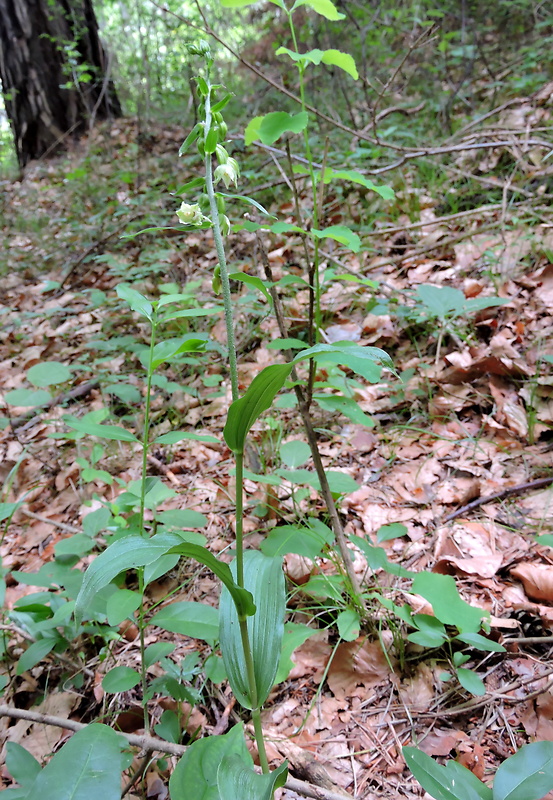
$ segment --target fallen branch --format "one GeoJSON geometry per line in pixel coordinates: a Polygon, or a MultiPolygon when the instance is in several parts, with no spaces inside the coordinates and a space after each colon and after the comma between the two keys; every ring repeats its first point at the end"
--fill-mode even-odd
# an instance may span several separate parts
{"type": "Polygon", "coordinates": [[[10,424],[13,430],[26,423],[26,427],[30,427],[34,422],[39,420],[42,412],[57,406],[65,402],[83,397],[100,386],[99,380],[93,380],[88,382],[80,384],[72,389],[58,395],[43,405],[31,407],[28,412],[10,420],[10,424]]]}
{"type": "MultiPolygon", "coordinates": [[[[0,705],[0,716],[26,720],[30,722],[58,727],[76,732],[86,728],[86,724],[71,720],[22,709],[14,708],[7,705],[0,705]]],[[[117,731],[130,745],[138,747],[142,750],[162,752],[174,756],[182,756],[187,751],[188,747],[163,740],[153,736],[129,734],[117,731]]],[[[316,800],[343,800],[346,795],[326,789],[289,777],[284,787],[304,796],[316,800]]]]}
{"type": "Polygon", "coordinates": [[[529,491],[547,486],[553,483],[553,476],[538,479],[513,486],[491,495],[480,497],[459,508],[445,517],[443,521],[448,522],[482,505],[516,495],[529,491]]]}

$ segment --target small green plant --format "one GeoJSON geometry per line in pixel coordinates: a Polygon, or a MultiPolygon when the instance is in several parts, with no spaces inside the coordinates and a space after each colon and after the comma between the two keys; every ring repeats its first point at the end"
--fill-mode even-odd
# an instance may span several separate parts
{"type": "Polygon", "coordinates": [[[495,775],[492,789],[481,781],[469,770],[454,760],[448,760],[444,767],[425,753],[413,747],[403,747],[403,754],[408,767],[424,789],[436,800],[540,800],[553,789],[553,742],[535,742],[524,746],[501,764],[495,775]]]}

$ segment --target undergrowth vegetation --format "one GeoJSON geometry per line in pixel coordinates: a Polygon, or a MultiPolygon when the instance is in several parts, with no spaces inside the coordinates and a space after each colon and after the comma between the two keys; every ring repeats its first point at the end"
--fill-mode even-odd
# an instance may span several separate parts
{"type": "MultiPolygon", "coordinates": [[[[8,716],[53,724],[47,701],[52,688],[79,701],[65,711],[75,735],[42,766],[24,734],[7,742],[5,759],[12,798],[170,796],[175,800],[270,800],[278,791],[334,799],[344,787],[360,798],[375,780],[383,796],[399,796],[391,777],[407,767],[435,800],[538,800],[553,789],[553,744],[529,724],[515,735],[516,716],[505,724],[513,754],[502,748],[493,783],[475,761],[449,758],[455,746],[428,748],[416,718],[440,717],[440,709],[469,722],[475,710],[542,679],[526,662],[509,672],[514,646],[497,619],[521,597],[502,605],[499,578],[519,579],[535,603],[553,599],[516,561],[519,553],[546,553],[552,543],[548,494],[521,510],[506,504],[509,496],[550,484],[551,303],[550,124],[553,89],[545,80],[552,23],[540,6],[529,24],[526,3],[498,3],[493,19],[473,8],[472,30],[445,5],[400,3],[367,8],[323,0],[273,1],[261,9],[246,0],[222,0],[213,23],[199,6],[187,17],[154,7],[136,9],[139,51],[150,55],[145,84],[133,79],[139,63],[120,52],[120,76],[128,76],[129,107],[139,118],[97,127],[67,155],[30,167],[21,183],[9,186],[1,213],[7,243],[2,294],[4,482],[2,498],[4,619],[0,628],[1,682],[8,716]],[[394,733],[384,778],[356,763],[350,776],[318,777],[283,740],[319,741],[326,686],[333,692],[328,713],[345,725],[366,707],[365,696],[386,681],[406,713],[401,738],[394,733]],[[151,118],[168,91],[167,117],[181,104],[185,76],[193,82],[187,129],[151,118]],[[54,528],[28,559],[21,531],[29,521],[54,528]],[[467,518],[487,501],[503,503],[490,523],[467,518]],[[248,65],[273,88],[267,95],[248,86],[248,65]],[[302,673],[298,654],[307,649],[318,662],[302,673]],[[219,32],[230,18],[238,26],[229,39],[219,32]],[[345,53],[343,29],[359,33],[345,53]],[[512,36],[499,47],[507,15],[512,36]],[[340,101],[326,108],[329,86],[340,101]],[[464,513],[465,529],[450,525],[464,513]]],[[[113,41],[123,32],[116,7],[105,3],[106,28],[113,41]]],[[[352,758],[365,756],[373,747],[337,730],[352,758]]]]}

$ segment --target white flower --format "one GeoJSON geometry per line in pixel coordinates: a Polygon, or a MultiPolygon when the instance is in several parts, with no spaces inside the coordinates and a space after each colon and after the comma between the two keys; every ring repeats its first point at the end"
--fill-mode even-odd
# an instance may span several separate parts
{"type": "Polygon", "coordinates": [[[200,225],[206,219],[202,213],[199,204],[188,204],[183,202],[180,208],[176,213],[181,223],[191,225],[200,225]]]}
{"type": "Polygon", "coordinates": [[[216,169],[214,175],[214,182],[216,183],[221,180],[222,180],[227,190],[233,182],[236,186],[240,171],[238,163],[234,158],[229,157],[226,163],[220,164],[216,169]]]}

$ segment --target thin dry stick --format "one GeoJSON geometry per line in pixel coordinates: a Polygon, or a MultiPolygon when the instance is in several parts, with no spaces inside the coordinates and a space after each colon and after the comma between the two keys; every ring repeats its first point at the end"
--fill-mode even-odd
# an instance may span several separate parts
{"type": "MultiPolygon", "coordinates": [[[[88,725],[76,721],[30,711],[23,709],[13,708],[7,705],[0,705],[0,717],[4,716],[16,719],[23,719],[33,723],[50,725],[77,732],[84,729],[88,725]]],[[[176,744],[150,736],[145,735],[141,736],[117,731],[130,745],[138,747],[142,750],[162,752],[178,757],[184,755],[188,748],[182,745],[176,744]]],[[[292,778],[288,778],[285,787],[306,797],[318,800],[344,800],[344,795],[292,778]]]]}
{"type": "Polygon", "coordinates": [[[511,496],[520,494],[547,486],[553,483],[553,476],[549,476],[513,486],[491,495],[480,497],[459,508],[445,517],[443,522],[448,522],[459,517],[480,506],[497,500],[501,500],[511,496]]]}
{"type": "MultiPolygon", "coordinates": [[[[360,601],[361,593],[361,588],[354,570],[351,554],[347,544],[347,540],[332,494],[318,448],[317,437],[313,425],[307,400],[301,387],[297,382],[297,374],[294,367],[292,371],[292,376],[299,409],[305,429],[315,468],[321,487],[321,492],[329,514],[332,528],[338,545],[346,574],[351,586],[355,601],[361,611],[366,612],[360,601]]],[[[272,285],[270,290],[273,300],[278,327],[282,338],[288,338],[288,332],[280,299],[276,287],[272,285]]],[[[260,236],[257,233],[257,239],[267,279],[274,284],[274,280],[270,263],[267,253],[260,236]]]]}
{"type": "MultiPolygon", "coordinates": [[[[373,174],[394,169],[409,160],[431,155],[439,155],[481,149],[491,149],[501,147],[508,147],[512,145],[513,141],[480,142],[421,149],[413,151],[411,148],[376,139],[361,131],[356,130],[329,116],[316,107],[306,104],[306,109],[334,127],[360,139],[402,154],[401,160],[380,170],[375,170],[373,174]]],[[[273,80],[254,65],[245,59],[217,34],[210,26],[200,4],[195,2],[204,23],[203,27],[192,23],[186,18],[173,11],[167,7],[151,0],[156,7],[178,19],[186,25],[209,35],[222,45],[235,59],[265,82],[300,105],[302,100],[287,88],[273,80]]],[[[542,147],[551,151],[552,143],[538,139],[529,139],[524,143],[528,147],[542,147]]]]}

